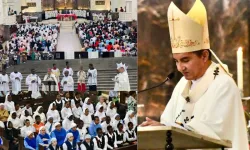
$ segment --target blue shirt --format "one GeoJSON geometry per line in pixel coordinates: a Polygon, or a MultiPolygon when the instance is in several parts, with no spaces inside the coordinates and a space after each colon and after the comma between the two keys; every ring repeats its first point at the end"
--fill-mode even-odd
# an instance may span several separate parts
{"type": "Polygon", "coordinates": [[[51,132],[51,138],[56,138],[57,140],[57,142],[59,146],[62,146],[66,137],[66,130],[62,128],[61,129],[60,131],[59,131],[55,129],[55,130],[51,132]]]}
{"type": "Polygon", "coordinates": [[[102,128],[100,124],[98,124],[96,125],[93,121],[90,125],[89,129],[89,133],[93,139],[96,135],[97,137],[97,133],[96,129],[98,128],[102,128]]]}

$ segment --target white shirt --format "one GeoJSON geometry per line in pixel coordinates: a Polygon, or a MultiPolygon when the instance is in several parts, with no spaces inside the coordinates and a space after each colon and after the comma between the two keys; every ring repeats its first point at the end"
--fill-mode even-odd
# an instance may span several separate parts
{"type": "Polygon", "coordinates": [[[31,124],[35,123],[34,122],[33,118],[31,116],[27,116],[21,115],[20,120],[22,124],[23,127],[24,124],[26,123],[24,123],[26,119],[29,119],[30,123],[31,124]]]}
{"type": "Polygon", "coordinates": [[[74,81],[72,77],[73,76],[66,76],[68,77],[63,77],[62,81],[61,79],[61,84],[63,87],[63,91],[74,91],[74,81]],[[67,82],[68,83],[64,84],[65,80],[67,82]]]}
{"type": "Polygon", "coordinates": [[[73,76],[73,72],[74,73],[72,69],[73,68],[66,69],[68,68],[64,68],[62,73],[63,75],[64,76],[65,76],[64,72],[67,71],[70,73],[68,74],[69,76],[73,76]]]}
{"type": "Polygon", "coordinates": [[[81,115],[83,112],[81,107],[76,108],[75,106],[72,110],[74,117],[79,118],[81,117],[81,115]]]}
{"type": "Polygon", "coordinates": [[[107,128],[109,125],[112,126],[110,122],[108,125],[106,121],[102,123],[101,124],[101,125],[103,133],[107,133],[107,131],[108,133],[107,128]]]}
{"type": "Polygon", "coordinates": [[[134,130],[130,131],[131,130],[127,130],[124,135],[126,140],[130,142],[131,141],[136,141],[137,139],[137,138],[136,134],[134,130]],[[128,133],[127,132],[129,132],[129,134],[133,135],[132,134],[134,133],[134,137],[130,138],[129,137],[128,133]]]}
{"type": "Polygon", "coordinates": [[[68,119],[64,119],[62,123],[62,127],[67,131],[71,129],[71,124],[75,122],[73,120],[71,121],[68,119]]]}
{"type": "Polygon", "coordinates": [[[68,117],[66,116],[73,115],[71,108],[69,108],[63,107],[61,111],[61,113],[62,119],[66,119],[68,117]]]}
{"type": "Polygon", "coordinates": [[[91,115],[89,113],[87,117],[83,112],[80,118],[84,123],[84,128],[88,128],[90,125],[92,121],[91,115]]]}
{"type": "Polygon", "coordinates": [[[77,129],[79,132],[80,136],[80,140],[84,140],[83,141],[85,140],[85,136],[87,132],[86,128],[83,127],[82,129],[77,128],[77,129]]]}
{"type": "Polygon", "coordinates": [[[23,126],[21,129],[21,135],[22,137],[26,137],[27,135],[26,136],[27,131],[35,132],[36,131],[34,127],[31,125],[30,126],[26,127],[28,126],[23,126]]]}
{"type": "Polygon", "coordinates": [[[116,138],[116,134],[113,133],[111,136],[108,132],[105,136],[106,136],[108,140],[108,137],[112,138],[114,135],[115,138],[114,143],[114,147],[113,147],[107,143],[107,146],[109,149],[113,149],[118,147],[117,144],[116,138]]]}
{"type": "Polygon", "coordinates": [[[26,110],[30,113],[28,114],[31,115],[33,114],[32,109],[30,106],[27,110],[27,108],[26,105],[23,109],[22,107],[22,112],[24,115],[24,111],[26,110]]]}
{"type": "Polygon", "coordinates": [[[50,134],[55,128],[55,124],[54,126],[55,123],[53,121],[51,131],[50,133],[49,131],[51,124],[49,121],[45,124],[46,132],[46,133],[50,135],[50,134]]]}
{"type": "Polygon", "coordinates": [[[107,145],[108,140],[106,136],[104,136],[104,141],[105,139],[104,143],[105,141],[104,148],[103,149],[99,148],[97,144],[96,137],[99,141],[103,142],[101,137],[100,139],[97,135],[93,140],[94,146],[94,150],[107,150],[107,147],[108,143],[107,145]]]}
{"type": "Polygon", "coordinates": [[[56,110],[49,110],[47,113],[47,119],[49,117],[53,117],[53,121],[54,123],[59,122],[61,121],[59,112],[56,110]]]}
{"type": "Polygon", "coordinates": [[[88,85],[97,85],[97,70],[95,69],[92,70],[88,69],[87,78],[88,76],[88,85]],[[88,75],[92,74],[91,75],[91,76],[88,75]]]}

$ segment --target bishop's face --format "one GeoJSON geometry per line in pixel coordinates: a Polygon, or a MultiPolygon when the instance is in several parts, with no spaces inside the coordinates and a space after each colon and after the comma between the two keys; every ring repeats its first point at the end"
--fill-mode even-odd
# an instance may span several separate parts
{"type": "Polygon", "coordinates": [[[173,57],[176,63],[176,64],[178,71],[182,73],[186,80],[194,80],[198,79],[203,76],[206,70],[207,69],[205,65],[208,60],[208,59],[203,56],[200,57],[196,55],[196,54],[192,52],[187,52],[189,53],[179,53],[173,54],[173,57]]]}

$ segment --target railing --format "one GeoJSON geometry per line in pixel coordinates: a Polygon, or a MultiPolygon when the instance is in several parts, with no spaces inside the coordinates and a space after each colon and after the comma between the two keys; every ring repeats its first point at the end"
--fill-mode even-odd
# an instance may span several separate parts
{"type": "Polygon", "coordinates": [[[12,16],[8,16],[4,17],[4,24],[7,25],[12,25],[16,24],[16,15],[10,15],[12,16]]]}
{"type": "Polygon", "coordinates": [[[133,20],[132,17],[132,12],[119,12],[119,21],[125,22],[129,22],[133,20]]]}

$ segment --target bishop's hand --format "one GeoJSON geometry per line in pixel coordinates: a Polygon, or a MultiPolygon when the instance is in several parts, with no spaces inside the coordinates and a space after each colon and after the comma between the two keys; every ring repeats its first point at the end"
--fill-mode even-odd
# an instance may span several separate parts
{"type": "Polygon", "coordinates": [[[153,120],[147,117],[146,116],[146,121],[145,121],[140,125],[141,127],[150,126],[165,126],[165,125],[160,123],[160,122],[153,120]]]}

